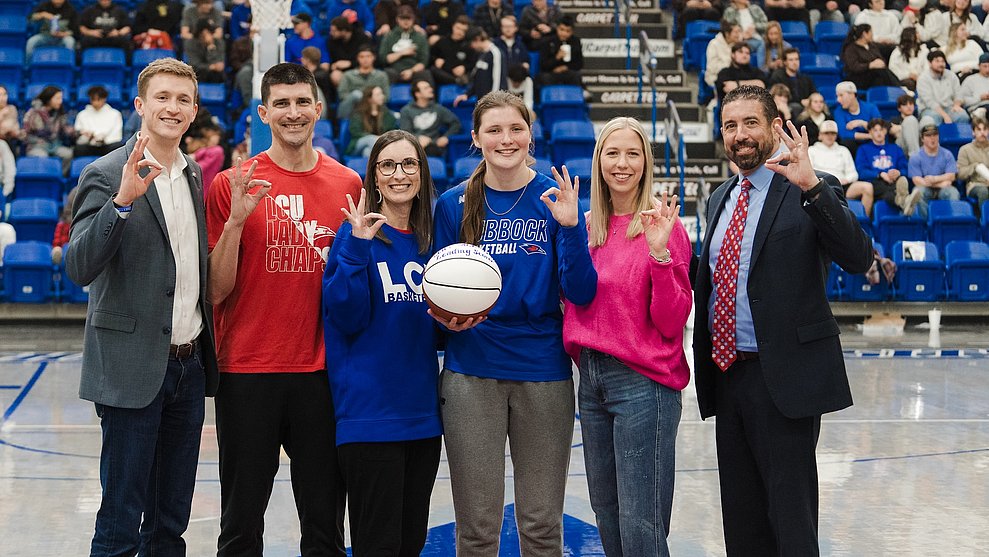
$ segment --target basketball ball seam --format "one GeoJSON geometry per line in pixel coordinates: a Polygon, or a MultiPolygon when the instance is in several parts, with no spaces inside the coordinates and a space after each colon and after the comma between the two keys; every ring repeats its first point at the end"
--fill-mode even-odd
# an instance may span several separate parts
{"type": "Polygon", "coordinates": [[[459,285],[453,284],[449,284],[426,280],[428,279],[422,279],[427,283],[431,285],[435,286],[465,290],[492,291],[499,291],[502,289],[499,287],[482,287],[459,285]]]}
{"type": "Polygon", "coordinates": [[[497,274],[500,279],[502,276],[500,270],[497,266],[492,266],[489,262],[479,259],[468,257],[455,256],[436,261],[426,267],[422,273],[424,274],[432,267],[446,261],[465,260],[482,263],[497,274]]]}

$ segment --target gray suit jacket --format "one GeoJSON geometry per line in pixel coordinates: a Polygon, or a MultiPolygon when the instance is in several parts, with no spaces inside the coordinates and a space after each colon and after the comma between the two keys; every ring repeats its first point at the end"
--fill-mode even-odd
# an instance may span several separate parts
{"type": "MultiPolygon", "coordinates": [[[[74,207],[69,243],[65,252],[65,264],[69,277],[78,284],[91,286],[86,322],[80,397],[104,405],[127,408],[143,408],[152,402],[162,386],[169,356],[176,269],[159,197],[153,182],[145,195],[135,200],[128,218],[123,220],[117,213],[111,200],[119,189],[123,167],[136,142],[135,135],[126,144],[87,166],[81,175],[74,207]]],[[[206,394],[211,397],[217,389],[218,375],[213,338],[211,307],[206,302],[207,242],[201,168],[189,157],[186,172],[196,212],[199,241],[200,278],[199,304],[204,320],[200,341],[206,376],[206,394]]]]}

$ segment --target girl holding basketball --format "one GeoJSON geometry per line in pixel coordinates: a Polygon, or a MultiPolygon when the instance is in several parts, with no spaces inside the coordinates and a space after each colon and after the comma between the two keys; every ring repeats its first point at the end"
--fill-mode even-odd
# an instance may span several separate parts
{"type": "MultiPolygon", "coordinates": [[[[522,555],[562,555],[562,515],[574,419],[574,395],[571,362],[563,348],[560,295],[577,305],[590,303],[594,296],[597,278],[588,253],[586,227],[578,203],[578,180],[571,180],[565,167],[550,178],[530,169],[532,141],[530,113],[520,98],[504,91],[494,91],[481,98],[474,109],[472,139],[484,157],[467,182],[444,193],[435,207],[435,239],[437,249],[460,241],[481,246],[498,262],[503,278],[502,294],[484,322],[448,336],[441,386],[442,413],[456,518],[457,554],[461,556],[497,555],[503,514],[505,478],[505,441],[509,441],[514,474],[516,512],[522,555]]],[[[452,329],[460,328],[455,319],[445,325],[452,329]]]]}
{"type": "Polygon", "coordinates": [[[371,149],[364,186],[356,206],[348,194],[348,207],[342,210],[347,219],[340,227],[328,258],[323,281],[323,313],[328,372],[336,418],[336,439],[340,466],[347,484],[351,536],[355,555],[419,555],[426,541],[429,501],[440,458],[442,428],[439,412],[435,322],[428,316],[419,278],[432,252],[431,202],[433,189],[425,154],[415,137],[402,130],[382,133],[371,149]],[[387,337],[387,350],[382,347],[382,339],[387,337]]]}
{"type": "Polygon", "coordinates": [[[681,413],[681,391],[689,381],[689,370],[683,347],[683,331],[692,305],[689,275],[691,245],[687,232],[679,220],[677,197],[668,198],[664,190],[661,202],[653,198],[653,159],[651,146],[639,121],[621,116],[605,124],[593,152],[589,225],[590,253],[599,277],[594,301],[583,306],[565,301],[564,346],[580,370],[578,398],[585,464],[590,498],[606,556],[669,556],[666,540],[669,533],[673,497],[675,440],[681,413]]]}

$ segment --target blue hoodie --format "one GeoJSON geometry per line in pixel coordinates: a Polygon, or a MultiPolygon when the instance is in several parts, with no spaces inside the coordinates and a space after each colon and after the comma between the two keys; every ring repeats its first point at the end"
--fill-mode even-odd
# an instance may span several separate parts
{"type": "Polygon", "coordinates": [[[435,437],[442,434],[438,397],[438,361],[436,351],[437,329],[434,321],[428,314],[421,288],[421,275],[430,254],[419,254],[416,236],[385,225],[382,229],[391,241],[391,246],[379,239],[365,240],[353,237],[351,224],[344,221],[332,246],[323,280],[323,317],[328,371],[337,424],[337,445],[354,442],[382,442],[414,440],[435,437]]]}
{"type": "MultiPolygon", "coordinates": [[[[471,329],[448,335],[444,366],[458,373],[487,378],[527,381],[558,381],[571,378],[571,360],[563,349],[561,295],[577,305],[588,304],[596,294],[597,276],[589,254],[586,226],[582,212],[576,227],[561,228],[540,198],[543,192],[556,185],[555,180],[537,173],[525,190],[504,192],[485,187],[485,194],[488,204],[480,246],[496,260],[502,273],[503,287],[500,297],[485,322],[471,329]]],[[[444,192],[435,206],[435,235],[436,249],[460,242],[465,183],[444,192]]]]}

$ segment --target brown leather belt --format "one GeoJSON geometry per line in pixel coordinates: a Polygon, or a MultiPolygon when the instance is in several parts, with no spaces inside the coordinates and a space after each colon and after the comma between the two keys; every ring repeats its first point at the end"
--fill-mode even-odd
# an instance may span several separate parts
{"type": "Polygon", "coordinates": [[[736,359],[739,361],[755,360],[759,359],[759,353],[755,352],[737,351],[736,354],[736,359]]]}
{"type": "Polygon", "coordinates": [[[169,351],[169,356],[173,359],[187,359],[196,353],[198,346],[198,340],[192,342],[179,345],[170,344],[169,351]]]}

